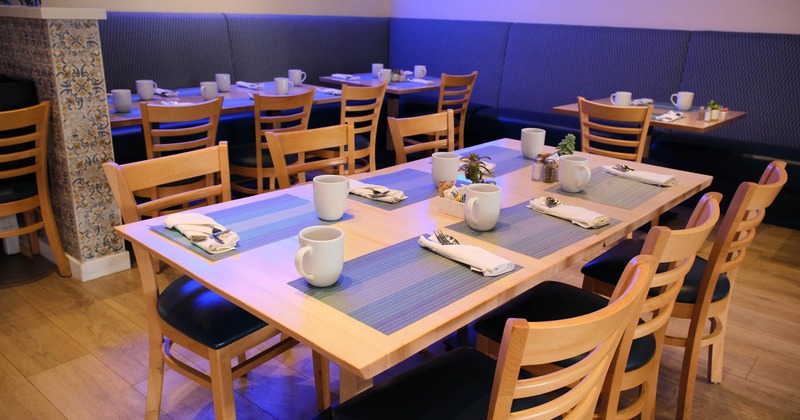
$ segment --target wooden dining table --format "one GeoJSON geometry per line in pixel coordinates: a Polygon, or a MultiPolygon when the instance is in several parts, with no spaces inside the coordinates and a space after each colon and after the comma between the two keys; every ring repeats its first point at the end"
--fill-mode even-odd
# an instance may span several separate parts
{"type": "Polygon", "coordinates": [[[409,198],[396,204],[379,203],[351,195],[343,219],[332,224],[345,233],[344,271],[337,284],[328,288],[310,287],[295,269],[295,255],[299,247],[297,234],[303,226],[325,224],[313,214],[313,187],[308,184],[193,210],[208,215],[240,234],[239,249],[219,258],[209,255],[162,227],[162,217],[116,227],[120,235],[132,243],[142,279],[150,283],[154,274],[151,256],[170,265],[312,348],[319,409],[330,406],[329,360],[340,366],[340,401],[347,400],[372,384],[371,379],[555,274],[597,252],[710,185],[711,176],[628,162],[635,169],[674,175],[678,183],[671,187],[657,187],[603,173],[600,166],[621,163],[613,159],[588,154],[593,177],[582,193],[565,193],[556,184],[531,181],[531,161],[521,157],[519,140],[501,139],[458,151],[462,154],[472,152],[491,157],[496,166],[491,177],[502,190],[502,211],[497,225],[491,232],[473,232],[461,219],[439,211],[428,158],[351,177],[365,182],[403,189],[409,198]],[[429,235],[437,227],[457,238],[461,244],[475,245],[516,263],[515,271],[496,277],[485,277],[467,267],[421,248],[417,243],[421,235],[429,235]],[[610,216],[611,224],[597,229],[585,229],[566,221],[525,208],[529,200],[545,195],[557,198],[565,205],[579,206],[610,216]],[[288,220],[307,214],[306,222],[292,225],[288,220]],[[270,218],[283,221],[272,225],[270,218]]]}
{"type": "MultiPolygon", "coordinates": [[[[124,113],[117,112],[110,97],[108,101],[111,128],[141,125],[141,118],[140,103],[167,104],[190,103],[198,103],[206,100],[201,96],[199,87],[194,88],[187,88],[177,89],[178,96],[170,97],[154,96],[151,100],[141,101],[138,95],[132,94],[132,103],[130,112],[124,113]]],[[[256,93],[266,96],[279,96],[275,91],[273,82],[262,82],[262,89],[251,89],[238,86],[233,84],[228,92],[219,92],[218,96],[223,98],[222,114],[229,114],[253,111],[254,103],[250,95],[256,93]]],[[[341,101],[341,95],[326,93],[324,87],[307,84],[303,84],[289,89],[289,94],[297,94],[306,92],[310,89],[315,88],[314,104],[337,103],[341,101]]]]}

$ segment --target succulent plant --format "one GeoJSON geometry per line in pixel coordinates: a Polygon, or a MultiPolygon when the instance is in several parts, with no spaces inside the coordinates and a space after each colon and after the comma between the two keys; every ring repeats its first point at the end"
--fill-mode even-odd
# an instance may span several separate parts
{"type": "Polygon", "coordinates": [[[464,171],[465,177],[474,183],[478,183],[482,181],[484,172],[489,172],[483,159],[491,160],[491,158],[487,156],[481,156],[472,152],[471,154],[461,159],[462,164],[459,169],[464,171]]]}
{"type": "Polygon", "coordinates": [[[575,149],[575,145],[576,137],[572,134],[567,134],[564,139],[561,140],[557,146],[557,152],[559,156],[570,155],[574,153],[575,149]]]}

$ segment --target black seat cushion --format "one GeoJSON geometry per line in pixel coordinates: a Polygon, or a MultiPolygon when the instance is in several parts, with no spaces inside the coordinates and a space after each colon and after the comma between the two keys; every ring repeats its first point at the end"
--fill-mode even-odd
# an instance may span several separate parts
{"type": "MultiPolygon", "coordinates": [[[[610,284],[616,285],[625,267],[630,260],[641,252],[645,240],[630,239],[622,241],[585,265],[580,271],[585,275],[610,284]]],[[[696,302],[699,288],[707,263],[705,259],[696,256],[692,266],[686,276],[680,292],[676,300],[681,303],[692,303],[696,302]]],[[[730,291],[730,284],[728,276],[723,273],[719,278],[712,297],[712,301],[718,301],[728,295],[730,291]]],[[[662,263],[656,272],[665,272],[668,268],[668,264],[662,263]]]]}
{"type": "MultiPolygon", "coordinates": [[[[606,307],[609,303],[606,298],[573,286],[559,282],[547,281],[538,285],[479,319],[474,325],[474,330],[496,342],[500,343],[507,318],[521,318],[533,322],[549,321],[572,318],[588,314],[606,307]]],[[[655,339],[652,334],[634,340],[626,366],[626,371],[632,371],[645,365],[654,355],[656,346],[655,339]]],[[[573,358],[555,363],[561,366],[569,366],[582,359],[584,355],[580,355],[573,358]]]]}
{"type": "Polygon", "coordinates": [[[38,187],[37,189],[35,174],[30,174],[24,176],[0,180],[0,204],[13,202],[34,196],[38,194],[38,187]]]}
{"type": "MultiPolygon", "coordinates": [[[[229,148],[229,156],[230,164],[240,166],[255,168],[256,166],[255,144],[240,144],[229,148]]],[[[262,167],[266,168],[270,168],[274,167],[273,161],[270,153],[268,149],[262,149],[262,167]]],[[[286,164],[294,164],[297,160],[297,154],[286,155],[286,164]]]]}
{"type": "Polygon", "coordinates": [[[189,277],[183,276],[167,286],[158,298],[157,309],[160,316],[169,324],[193,339],[213,349],[220,349],[266,326],[265,322],[225,299],[189,277]]]}
{"type": "MultiPolygon", "coordinates": [[[[493,359],[470,348],[461,347],[442,356],[376,385],[333,409],[333,418],[342,420],[353,419],[381,419],[385,420],[398,419],[432,420],[449,419],[479,419],[483,420],[487,418],[496,363],[493,359]]],[[[546,396],[515,400],[511,411],[516,411],[536,406],[548,402],[546,396]]]]}

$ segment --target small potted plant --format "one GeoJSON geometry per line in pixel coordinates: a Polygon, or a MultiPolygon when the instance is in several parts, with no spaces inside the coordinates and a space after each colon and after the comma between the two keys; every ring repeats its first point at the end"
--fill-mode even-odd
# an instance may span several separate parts
{"type": "Polygon", "coordinates": [[[488,173],[489,171],[483,159],[491,160],[491,158],[487,156],[481,156],[472,152],[471,154],[461,159],[462,164],[459,169],[464,171],[466,178],[474,183],[478,183],[483,182],[483,177],[484,173],[488,173]]]}
{"type": "Polygon", "coordinates": [[[711,120],[718,120],[721,108],[720,104],[714,100],[710,100],[708,104],[708,109],[712,110],[711,111],[711,117],[710,115],[711,120]]]}
{"type": "Polygon", "coordinates": [[[564,139],[562,139],[556,147],[558,156],[570,155],[575,152],[575,145],[576,137],[572,134],[567,134],[564,139]]]}

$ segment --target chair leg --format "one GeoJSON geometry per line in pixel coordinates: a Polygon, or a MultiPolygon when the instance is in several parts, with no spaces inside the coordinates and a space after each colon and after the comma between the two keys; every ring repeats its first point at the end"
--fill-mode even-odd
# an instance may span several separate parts
{"type": "Polygon", "coordinates": [[[231,360],[232,356],[228,348],[222,348],[221,350],[209,350],[210,373],[210,377],[215,416],[216,419],[233,419],[236,417],[233,386],[233,381],[231,360]]]}
{"type": "Polygon", "coordinates": [[[693,318],[689,329],[686,341],[679,385],[676,419],[681,420],[691,418],[692,404],[696,383],[696,378],[698,367],[703,331],[706,317],[702,317],[700,322],[693,318]]]}
{"type": "MultiPolygon", "coordinates": [[[[62,245],[48,197],[43,197],[41,204],[41,214],[45,230],[51,250],[53,254],[60,276],[67,277],[71,277],[71,269],[62,245]]],[[[35,241],[37,249],[38,249],[38,241],[35,241]]]]}
{"type": "Polygon", "coordinates": [[[708,364],[708,377],[710,382],[715,383],[722,383],[725,338],[727,329],[725,327],[727,320],[727,309],[717,317],[717,323],[716,328],[720,329],[719,336],[715,337],[713,344],[709,345],[708,364]]]}
{"type": "Polygon", "coordinates": [[[591,292],[594,290],[594,286],[595,280],[593,277],[588,276],[584,276],[583,278],[582,289],[591,292]]]}
{"type": "Polygon", "coordinates": [[[163,343],[163,339],[159,332],[149,334],[148,355],[148,372],[145,419],[156,420],[160,417],[161,400],[163,388],[164,372],[164,362],[162,350],[163,343]]]}
{"type": "MultiPolygon", "coordinates": [[[[40,255],[40,249],[37,234],[37,230],[28,234],[28,238],[30,250],[33,255],[40,255]]],[[[36,223],[36,219],[34,209],[23,213],[23,219],[26,226],[30,226],[36,223]]]]}
{"type": "Polygon", "coordinates": [[[641,415],[641,420],[652,420],[655,418],[656,400],[659,368],[657,367],[652,370],[650,375],[643,385],[643,392],[646,392],[644,404],[641,415]]]}

